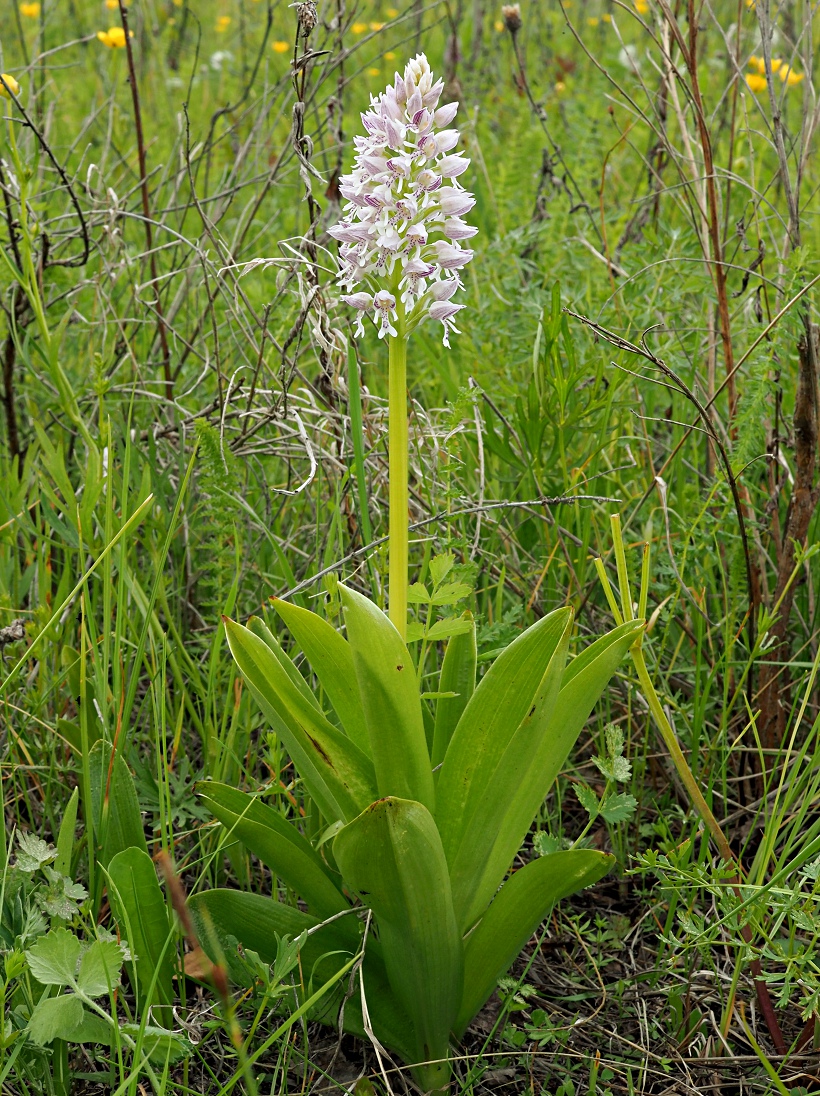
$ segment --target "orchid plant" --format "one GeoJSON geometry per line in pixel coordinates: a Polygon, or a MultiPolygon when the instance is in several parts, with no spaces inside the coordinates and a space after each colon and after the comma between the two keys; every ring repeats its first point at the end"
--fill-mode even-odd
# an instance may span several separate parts
{"type": "Polygon", "coordinates": [[[474,200],[457,182],[469,161],[456,153],[455,104],[438,106],[443,87],[420,54],[362,116],[367,136],[357,138],[355,168],[341,183],[346,217],[329,231],[341,242],[340,277],[346,303],[373,319],[390,349],[390,502],[389,617],[366,597],[339,584],[347,636],[317,614],[277,599],[273,605],[319,681],[316,692],[263,620],[225,623],[230,650],[251,692],[290,756],[312,803],[314,843],[260,797],[210,781],[199,792],[224,829],[226,842],[241,841],[302,903],[302,909],[262,894],[218,889],[200,892],[189,903],[201,938],[214,959],[225,954],[237,979],[244,977],[237,942],[266,962],[275,961],[278,936],[300,937],[304,984],[290,1002],[295,1010],[371,1039],[378,1052],[392,1051],[409,1063],[422,1092],[446,1092],[451,1072],[450,1051],[555,901],[602,878],[614,858],[582,846],[554,852],[511,872],[523,840],[600,694],[643,629],[643,620],[626,620],[570,660],[573,609],[556,608],[521,634],[477,681],[476,625],[468,612],[446,646],[437,693],[424,693],[406,643],[408,532],[406,346],[411,331],[427,318],[441,323],[446,345],[460,306],[452,299],[461,287],[459,272],[473,255],[461,243],[475,232],[462,219],[474,200]],[[360,994],[346,974],[358,972],[360,994]]]}
{"type": "Polygon", "coordinates": [[[452,300],[462,286],[459,271],[472,259],[473,251],[462,244],[478,232],[463,220],[476,201],[458,182],[471,160],[454,152],[459,142],[459,130],[449,127],[458,110],[458,103],[438,105],[445,85],[434,78],[425,54],[418,54],[382,93],[372,98],[370,109],[361,115],[366,135],[355,137],[356,156],[352,172],[340,180],[340,192],[346,202],[344,219],[327,231],[341,243],[339,285],[347,291],[341,299],[358,312],[357,334],[363,334],[363,318],[369,314],[389,347],[389,616],[403,638],[407,632],[408,498],[406,383],[407,342],[412,331],[427,318],[442,324],[444,345],[448,347],[450,332],[456,332],[455,317],[464,306],[452,300]]]}

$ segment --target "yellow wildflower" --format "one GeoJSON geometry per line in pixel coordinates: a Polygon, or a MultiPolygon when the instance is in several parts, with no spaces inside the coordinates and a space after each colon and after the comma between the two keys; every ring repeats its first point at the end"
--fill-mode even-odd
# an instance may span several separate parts
{"type": "MultiPolygon", "coordinates": [[[[124,29],[120,26],[110,27],[108,31],[97,31],[97,39],[104,44],[107,48],[116,49],[124,48],[126,43],[124,29]]],[[[133,38],[133,31],[129,31],[129,37],[133,38]]]]}
{"type": "MultiPolygon", "coordinates": [[[[105,7],[109,10],[119,10],[119,0],[105,0],[105,7]]],[[[124,6],[128,7],[130,3],[130,0],[124,0],[124,6]]]]}
{"type": "Polygon", "coordinates": [[[396,59],[396,53],[392,51],[389,51],[384,54],[384,59],[391,61],[396,59]]]}
{"type": "Polygon", "coordinates": [[[649,10],[649,5],[647,0],[634,0],[634,5],[636,10],[638,14],[643,15],[647,14],[649,10]]]}
{"type": "Polygon", "coordinates": [[[759,75],[765,75],[765,63],[764,59],[756,56],[757,55],[753,55],[749,58],[748,67],[755,69],[759,75]]]}
{"type": "Polygon", "coordinates": [[[232,20],[230,16],[224,16],[224,15],[217,18],[216,27],[217,32],[222,33],[228,28],[232,20]]]}
{"type": "Polygon", "coordinates": [[[4,83],[0,83],[0,97],[10,99],[8,88],[15,96],[19,96],[20,92],[20,85],[14,77],[5,73],[0,74],[4,83]]]}
{"type": "Polygon", "coordinates": [[[565,82],[558,80],[555,85],[555,92],[559,94],[565,91],[566,87],[565,82]]]}
{"type": "Polygon", "coordinates": [[[386,8],[386,13],[388,17],[393,18],[397,17],[399,13],[397,8],[386,8]]]}
{"type": "Polygon", "coordinates": [[[756,0],[745,0],[746,7],[753,11],[755,10],[756,6],[756,0]]]}
{"type": "Polygon", "coordinates": [[[767,85],[766,77],[755,73],[747,75],[746,82],[749,88],[755,93],[761,92],[766,89],[767,85]]]}
{"type": "Polygon", "coordinates": [[[19,4],[19,9],[22,16],[30,18],[37,18],[40,16],[41,8],[41,4],[38,2],[26,2],[19,4]]]}
{"type": "Polygon", "coordinates": [[[608,13],[604,13],[601,17],[604,23],[611,23],[611,15],[608,13]]]}
{"type": "Polygon", "coordinates": [[[591,27],[597,27],[600,21],[598,17],[587,17],[587,25],[591,27]]]}
{"type": "Polygon", "coordinates": [[[500,20],[496,20],[494,24],[494,29],[498,32],[504,32],[505,28],[504,22],[500,20]]]}
{"type": "Polygon", "coordinates": [[[354,34],[362,34],[367,32],[368,28],[366,23],[357,22],[352,25],[352,30],[354,34]]]}
{"type": "Polygon", "coordinates": [[[277,40],[272,42],[272,50],[277,53],[284,53],[290,50],[290,45],[287,41],[277,40]]]}
{"type": "Polygon", "coordinates": [[[381,73],[381,69],[374,67],[368,68],[368,74],[372,76],[379,76],[381,73]]]}
{"type": "Polygon", "coordinates": [[[794,86],[800,83],[804,78],[805,73],[797,73],[792,70],[790,66],[784,66],[780,68],[778,73],[782,81],[786,83],[788,87],[794,86]]]}
{"type": "Polygon", "coordinates": [[[386,25],[382,22],[370,22],[370,29],[375,32],[380,31],[386,25]]]}

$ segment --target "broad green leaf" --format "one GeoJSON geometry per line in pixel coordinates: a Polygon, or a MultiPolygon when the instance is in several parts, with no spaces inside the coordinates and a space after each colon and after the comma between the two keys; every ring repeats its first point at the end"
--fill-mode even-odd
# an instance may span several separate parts
{"type": "Polygon", "coordinates": [[[25,953],[32,976],[39,982],[45,985],[69,986],[75,983],[77,967],[82,949],[81,944],[77,937],[65,928],[57,928],[39,938],[25,953]]]}
{"type": "Polygon", "coordinates": [[[589,850],[567,850],[542,857],[514,873],[502,887],[477,926],[465,941],[464,991],[454,1032],[458,1039],[494,989],[497,981],[511,965],[527,941],[555,902],[594,883],[609,871],[615,860],[612,856],[589,850]]]}
{"type": "Polygon", "coordinates": [[[566,670],[553,715],[523,778],[513,794],[506,796],[507,809],[491,854],[487,856],[473,906],[468,917],[477,917],[490,900],[506,874],[552,784],[564,765],[571,749],[604,689],[643,627],[643,621],[632,621],[619,626],[594,644],[595,658],[585,660],[581,672],[570,675],[568,684],[566,670]]]}
{"type": "Polygon", "coordinates": [[[272,808],[253,796],[224,784],[209,781],[198,785],[197,790],[204,803],[227,830],[230,837],[239,840],[290,887],[305,900],[311,913],[323,919],[347,909],[349,905],[324,862],[293,824],[272,808]]]}
{"type": "Polygon", "coordinates": [[[462,944],[453,908],[447,865],[436,825],[429,811],[420,803],[391,797],[379,800],[339,832],[334,842],[334,854],[345,879],[375,914],[390,984],[404,1009],[411,1016],[416,1034],[416,1061],[447,1060],[450,1033],[462,995],[462,944]]]}
{"type": "Polygon", "coordinates": [[[281,737],[307,788],[327,820],[352,818],[377,797],[373,767],[368,757],[341,731],[330,723],[319,710],[306,700],[268,646],[250,630],[227,619],[225,625],[231,651],[251,691],[281,737]]]}
{"type": "MultiPolygon", "coordinates": [[[[572,610],[563,610],[555,619],[563,628],[526,714],[510,739],[505,743],[501,736],[485,743],[483,755],[474,766],[469,798],[465,802],[459,842],[452,845],[448,853],[454,905],[461,930],[466,931],[486,907],[507,871],[523,837],[518,838],[518,843],[503,865],[499,878],[492,882],[487,882],[487,865],[496,866],[493,857],[510,804],[520,793],[520,789],[533,779],[532,769],[541,743],[553,723],[573,622],[572,610]]],[[[506,854],[507,844],[501,843],[506,854]]]]}
{"type": "Polygon", "coordinates": [[[82,953],[77,981],[77,988],[87,996],[93,998],[107,994],[118,987],[120,982],[120,974],[124,959],[122,949],[114,940],[96,940],[82,953]]]}
{"type": "Polygon", "coordinates": [[[100,1016],[85,1010],[80,1024],[71,1035],[70,1042],[80,1044],[94,1044],[110,1046],[113,1040],[112,1026],[100,1016]]]}
{"type": "Polygon", "coordinates": [[[140,1005],[155,1005],[154,1019],[166,1024],[173,1023],[170,1008],[174,1003],[173,970],[174,949],[168,938],[174,933],[152,859],[140,849],[128,849],[116,855],[109,864],[109,897],[121,937],[127,940],[132,954],[136,959],[125,968],[131,973],[135,968],[137,983],[135,989],[140,1005]],[[153,982],[154,988],[152,998],[147,997],[153,982]]]}
{"type": "Polygon", "coordinates": [[[320,705],[303,676],[288,655],[283,649],[279,641],[262,618],[253,615],[248,621],[247,627],[265,643],[276,657],[293,684],[310,704],[320,710],[320,705]]]}
{"type": "Polygon", "coordinates": [[[453,733],[475,689],[477,648],[475,624],[470,614],[465,613],[465,618],[470,624],[469,630],[450,639],[445,652],[439,682],[439,692],[454,692],[454,697],[440,698],[437,704],[431,761],[434,768],[443,761],[453,733]]]}
{"type": "Polygon", "coordinates": [[[71,866],[74,844],[79,795],[79,787],[75,787],[63,814],[57,840],[57,857],[54,864],[55,870],[64,876],[71,877],[71,866]]]}
{"type": "Polygon", "coordinates": [[[273,605],[302,649],[323,687],[348,737],[365,753],[369,756],[370,746],[361,699],[357,683],[352,650],[346,639],[330,624],[316,614],[279,599],[272,599],[273,605]]]}
{"type": "Polygon", "coordinates": [[[75,994],[64,994],[57,997],[40,1000],[32,1012],[27,1028],[29,1037],[37,1046],[44,1046],[55,1039],[70,1040],[81,1024],[85,1013],[82,1002],[75,994]]]}
{"type": "Polygon", "coordinates": [[[492,793],[491,783],[501,757],[530,708],[548,665],[566,629],[572,610],[560,609],[544,617],[520,636],[502,652],[476,687],[453,733],[438,779],[436,818],[448,862],[452,866],[478,804],[485,802],[492,793]]]}
{"type": "Polygon", "coordinates": [[[367,598],[340,585],[340,591],[371,748],[379,796],[396,796],[419,801],[432,811],[434,800],[434,786],[415,669],[406,646],[390,619],[367,598]]]}
{"type": "Polygon", "coordinates": [[[132,775],[124,758],[118,754],[112,763],[112,746],[99,740],[90,751],[89,760],[92,815],[95,836],[101,847],[100,860],[103,867],[107,867],[112,857],[128,848],[136,847],[148,854],[139,805],[132,775]]]}
{"type": "MultiPolygon", "coordinates": [[[[300,966],[304,980],[316,989],[361,949],[361,937],[355,915],[340,918],[321,928],[317,919],[271,898],[240,891],[216,889],[193,895],[188,903],[201,944],[213,961],[225,956],[235,977],[241,980],[246,972],[230,959],[238,940],[246,950],[255,951],[268,965],[277,961],[278,939],[286,935],[295,939],[306,930],[314,929],[302,948],[300,966]]],[[[378,942],[372,937],[368,940],[362,971],[370,1016],[377,1038],[411,1062],[415,1049],[411,1022],[398,1003],[388,984],[378,942]]],[[[345,1002],[344,1029],[365,1038],[359,991],[345,1002]]],[[[342,988],[312,1012],[313,1018],[336,1025],[343,992],[342,988]]]]}

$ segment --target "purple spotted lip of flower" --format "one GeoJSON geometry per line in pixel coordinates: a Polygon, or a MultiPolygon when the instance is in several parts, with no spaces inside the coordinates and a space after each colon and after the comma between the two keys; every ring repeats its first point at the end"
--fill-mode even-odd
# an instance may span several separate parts
{"type": "Polygon", "coordinates": [[[340,180],[340,193],[346,202],[343,220],[327,230],[340,244],[339,285],[348,292],[341,299],[359,313],[356,332],[363,335],[363,317],[370,313],[380,337],[406,335],[427,317],[443,324],[443,344],[449,346],[449,331],[457,331],[454,318],[463,306],[450,300],[462,286],[459,273],[474,254],[462,244],[479,231],[461,219],[475,205],[475,198],[457,182],[471,161],[455,152],[460,132],[450,127],[459,104],[438,105],[444,81],[434,81],[426,56],[420,54],[406,65],[403,77],[396,73],[394,83],[372,100],[370,110],[361,115],[365,134],[354,139],[356,154],[352,171],[340,180]]]}

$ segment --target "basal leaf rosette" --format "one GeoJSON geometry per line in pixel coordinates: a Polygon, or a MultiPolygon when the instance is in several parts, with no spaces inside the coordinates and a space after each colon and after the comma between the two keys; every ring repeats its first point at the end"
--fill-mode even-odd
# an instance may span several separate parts
{"type": "Polygon", "coordinates": [[[340,191],[346,202],[343,219],[327,231],[341,243],[339,285],[348,292],[341,298],[359,312],[356,334],[363,334],[363,317],[368,313],[377,325],[379,339],[388,336],[404,338],[426,317],[443,324],[443,345],[449,346],[449,332],[456,331],[455,318],[463,306],[452,299],[462,286],[459,273],[474,254],[462,244],[479,230],[463,221],[476,199],[457,182],[471,161],[455,151],[460,131],[448,127],[456,115],[458,103],[438,105],[445,84],[435,81],[425,54],[419,54],[382,94],[372,97],[370,109],[361,115],[366,135],[354,137],[356,155],[351,173],[341,178],[340,191]]]}

